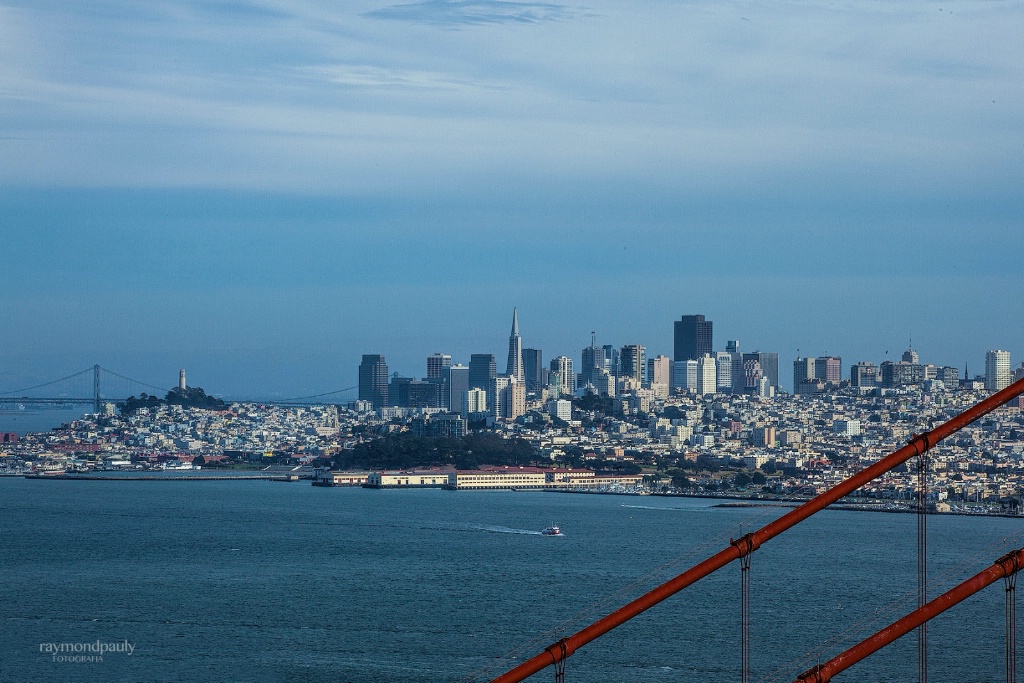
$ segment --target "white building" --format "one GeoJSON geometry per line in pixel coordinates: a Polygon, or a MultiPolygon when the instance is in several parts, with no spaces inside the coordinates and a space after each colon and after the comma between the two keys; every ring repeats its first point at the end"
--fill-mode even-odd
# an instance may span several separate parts
{"type": "Polygon", "coordinates": [[[572,405],[571,401],[565,400],[554,400],[548,402],[547,406],[548,414],[566,422],[570,421],[572,416],[572,405]]]}
{"type": "Polygon", "coordinates": [[[696,361],[697,365],[696,388],[697,393],[702,395],[717,393],[717,365],[715,357],[705,354],[702,358],[696,361]]]}
{"type": "Polygon", "coordinates": [[[487,410],[487,393],[484,389],[478,388],[472,388],[464,393],[462,414],[464,418],[473,413],[485,413],[487,410]]]}
{"type": "Polygon", "coordinates": [[[552,376],[552,380],[557,380],[558,384],[557,386],[559,395],[573,395],[576,390],[576,376],[574,372],[572,359],[565,356],[559,356],[551,360],[550,365],[550,373],[552,376]],[[557,378],[553,377],[557,374],[557,378]]]}
{"type": "Polygon", "coordinates": [[[988,350],[985,356],[985,388],[990,391],[998,391],[1004,388],[1010,384],[1011,372],[1010,352],[1003,350],[988,350]]]}

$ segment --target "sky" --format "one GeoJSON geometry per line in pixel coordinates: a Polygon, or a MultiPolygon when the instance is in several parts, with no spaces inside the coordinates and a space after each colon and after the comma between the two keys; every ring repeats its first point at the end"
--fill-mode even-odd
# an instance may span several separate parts
{"type": "Polygon", "coordinates": [[[645,344],[649,356],[672,353],[672,320],[701,312],[714,322],[715,347],[737,338],[743,350],[778,351],[784,386],[795,356],[839,354],[845,363],[898,357],[912,340],[923,361],[981,370],[986,349],[1009,349],[1015,366],[1024,360],[1022,262],[1024,254],[1024,2],[999,0],[874,2],[511,2],[492,0],[321,3],[302,0],[146,1],[0,0],[0,392],[54,379],[96,364],[168,388],[185,367],[192,383],[224,397],[287,398],[355,386],[361,353],[384,353],[393,371],[423,377],[426,355],[442,351],[467,364],[471,353],[494,353],[503,371],[513,307],[517,307],[525,346],[576,359],[594,331],[600,344],[645,344]]]}

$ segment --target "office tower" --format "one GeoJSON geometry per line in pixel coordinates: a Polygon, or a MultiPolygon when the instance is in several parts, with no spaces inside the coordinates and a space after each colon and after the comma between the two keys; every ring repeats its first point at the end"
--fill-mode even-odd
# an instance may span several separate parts
{"type": "Polygon", "coordinates": [[[717,363],[715,357],[709,354],[706,354],[696,361],[697,366],[696,387],[697,393],[703,395],[717,393],[717,363]]]}
{"type": "Polygon", "coordinates": [[[359,400],[370,401],[375,410],[388,406],[388,368],[384,355],[370,354],[364,354],[359,369],[359,381],[358,396],[359,400]]]}
{"type": "Polygon", "coordinates": [[[896,387],[916,385],[923,383],[923,368],[920,364],[902,361],[895,363],[887,361],[881,364],[880,368],[881,382],[884,387],[896,387]]]}
{"type": "Polygon", "coordinates": [[[523,360],[526,388],[529,391],[537,391],[545,385],[544,370],[541,349],[523,349],[523,360]]]}
{"type": "Polygon", "coordinates": [[[698,361],[695,359],[690,359],[681,363],[684,373],[683,388],[689,390],[698,391],[698,361]]]}
{"type": "Polygon", "coordinates": [[[902,355],[901,361],[905,363],[916,364],[920,362],[919,358],[919,354],[912,348],[912,341],[910,346],[902,355]]]}
{"type": "Polygon", "coordinates": [[[410,378],[408,381],[402,381],[396,384],[393,380],[393,386],[398,386],[398,400],[396,404],[401,407],[416,408],[438,408],[440,403],[440,383],[424,381],[410,378]]]}
{"type": "Polygon", "coordinates": [[[462,414],[464,410],[463,402],[466,393],[470,388],[468,367],[456,364],[442,369],[442,394],[441,407],[453,412],[462,414]]]}
{"type": "Polygon", "coordinates": [[[729,353],[732,359],[731,370],[731,389],[732,393],[745,393],[745,377],[743,367],[743,356],[740,350],[740,342],[737,340],[729,340],[726,344],[726,353],[729,353]]]}
{"type": "Polygon", "coordinates": [[[771,386],[778,389],[778,354],[773,352],[766,352],[755,351],[755,352],[742,354],[745,372],[745,365],[748,360],[756,360],[760,365],[762,376],[768,378],[771,386]]]}
{"type": "Polygon", "coordinates": [[[760,390],[761,381],[764,377],[763,369],[761,364],[755,354],[744,354],[743,369],[744,380],[743,385],[743,389],[744,393],[758,394],[760,390]],[[747,356],[753,356],[748,359],[747,356]]]}
{"type": "Polygon", "coordinates": [[[800,357],[795,360],[793,366],[793,391],[795,395],[801,393],[801,383],[815,378],[815,358],[805,357],[800,357]]]}
{"type": "Polygon", "coordinates": [[[525,383],[525,374],[523,361],[522,342],[518,326],[517,309],[514,308],[513,318],[511,331],[509,339],[508,356],[506,370],[506,374],[513,377],[520,383],[525,383]]]}
{"type": "Polygon", "coordinates": [[[469,366],[469,380],[471,388],[479,388],[488,391],[490,387],[491,382],[496,375],[496,364],[495,357],[491,354],[472,354],[469,366]]]}
{"type": "Polygon", "coordinates": [[[605,353],[603,348],[596,345],[596,333],[592,333],[592,344],[582,350],[582,361],[580,373],[580,380],[581,386],[593,385],[595,376],[599,370],[605,370],[605,353]]]}
{"type": "Polygon", "coordinates": [[[494,402],[490,404],[492,416],[499,419],[513,420],[525,413],[525,384],[518,381],[510,375],[499,375],[492,381],[491,394],[495,397],[494,402]]]}
{"type": "Polygon", "coordinates": [[[464,394],[462,415],[465,417],[474,414],[486,413],[488,408],[487,399],[487,391],[480,388],[471,388],[464,394]]]}
{"type": "Polygon", "coordinates": [[[947,366],[936,369],[936,380],[943,382],[948,390],[953,390],[959,388],[959,380],[960,380],[958,368],[947,366]]]}
{"type": "Polygon", "coordinates": [[[814,360],[814,378],[838,385],[841,381],[841,358],[837,356],[819,357],[814,360]]]}
{"type": "Polygon", "coordinates": [[[682,315],[681,320],[674,322],[674,361],[695,360],[713,352],[712,331],[712,321],[706,320],[703,315],[682,315]]]}
{"type": "Polygon", "coordinates": [[[452,360],[450,355],[438,353],[435,353],[427,357],[427,379],[439,379],[442,375],[442,369],[451,366],[452,360]]]}
{"type": "Polygon", "coordinates": [[[624,345],[619,354],[620,376],[632,378],[639,382],[643,383],[645,379],[646,362],[644,345],[624,345]]]}
{"type": "Polygon", "coordinates": [[[604,355],[604,369],[610,373],[614,377],[618,376],[619,368],[619,352],[611,345],[603,345],[604,355]]]}
{"type": "Polygon", "coordinates": [[[1008,386],[1011,380],[1011,367],[1010,352],[1003,350],[988,350],[985,356],[985,388],[989,391],[998,391],[1008,386]]]}
{"type": "Polygon", "coordinates": [[[671,383],[671,359],[664,355],[660,355],[647,361],[647,376],[648,384],[662,384],[669,387],[671,383]]]}
{"type": "Polygon", "coordinates": [[[851,367],[851,384],[856,387],[875,387],[878,380],[878,367],[873,363],[861,361],[851,367]]]}
{"type": "Polygon", "coordinates": [[[551,360],[550,365],[550,374],[558,376],[558,391],[560,395],[573,395],[576,390],[576,378],[573,366],[573,362],[571,358],[564,356],[559,356],[551,360]]]}
{"type": "Polygon", "coordinates": [[[713,354],[716,362],[717,379],[716,384],[718,393],[730,393],[732,390],[732,354],[726,351],[718,351],[713,354]]]}

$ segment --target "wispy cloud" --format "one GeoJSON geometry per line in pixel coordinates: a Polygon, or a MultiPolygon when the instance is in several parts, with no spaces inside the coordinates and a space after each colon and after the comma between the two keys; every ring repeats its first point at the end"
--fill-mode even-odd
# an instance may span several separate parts
{"type": "Polygon", "coordinates": [[[310,66],[301,70],[305,73],[323,79],[337,85],[356,88],[406,88],[432,90],[496,90],[501,88],[493,84],[456,77],[445,73],[429,71],[384,68],[373,66],[343,65],[310,66]]]}
{"type": "Polygon", "coordinates": [[[525,2],[511,2],[503,0],[422,0],[418,2],[394,5],[369,12],[365,16],[383,19],[399,20],[441,25],[471,25],[501,23],[532,23],[563,20],[571,17],[572,13],[563,5],[551,3],[525,2]]]}

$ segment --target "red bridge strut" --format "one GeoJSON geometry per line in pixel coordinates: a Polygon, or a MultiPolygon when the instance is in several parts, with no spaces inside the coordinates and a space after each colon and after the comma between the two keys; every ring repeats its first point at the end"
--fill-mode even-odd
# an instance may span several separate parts
{"type": "Polygon", "coordinates": [[[895,622],[825,663],[817,666],[800,675],[795,683],[828,683],[834,676],[895,641],[939,614],[1002,578],[1009,577],[1024,567],[1024,549],[1012,552],[1000,558],[991,566],[895,622]]]}
{"type": "Polygon", "coordinates": [[[579,631],[547,647],[544,651],[494,679],[491,683],[516,683],[571,656],[575,651],[685,588],[736,560],[756,550],[763,544],[913,457],[923,454],[947,437],[1016,397],[1024,393],[1024,378],[981,401],[962,413],[924,434],[916,436],[904,446],[760,529],[731,542],[730,546],[579,631]]]}

